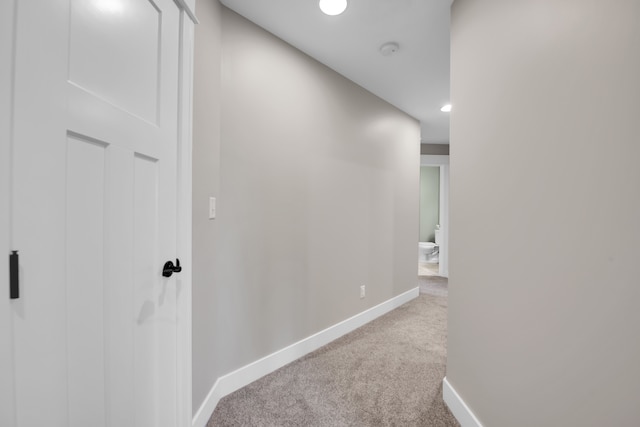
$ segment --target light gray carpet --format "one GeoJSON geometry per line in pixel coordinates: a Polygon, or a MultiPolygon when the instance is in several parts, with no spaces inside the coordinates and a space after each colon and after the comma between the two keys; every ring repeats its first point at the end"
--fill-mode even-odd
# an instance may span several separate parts
{"type": "Polygon", "coordinates": [[[436,276],[418,276],[418,284],[420,288],[420,293],[428,294],[436,296],[448,297],[448,280],[446,277],[436,276]]]}
{"type": "Polygon", "coordinates": [[[229,395],[220,401],[207,426],[459,426],[442,400],[442,381],[445,374],[446,344],[446,321],[447,299],[422,293],[419,297],[347,335],[229,395]]]}

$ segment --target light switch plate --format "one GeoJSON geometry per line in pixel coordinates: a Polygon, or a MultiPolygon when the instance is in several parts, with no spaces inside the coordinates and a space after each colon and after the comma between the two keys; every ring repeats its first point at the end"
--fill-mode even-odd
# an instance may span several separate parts
{"type": "Polygon", "coordinates": [[[216,215],[216,198],[214,197],[210,197],[209,200],[209,219],[215,219],[216,215]]]}

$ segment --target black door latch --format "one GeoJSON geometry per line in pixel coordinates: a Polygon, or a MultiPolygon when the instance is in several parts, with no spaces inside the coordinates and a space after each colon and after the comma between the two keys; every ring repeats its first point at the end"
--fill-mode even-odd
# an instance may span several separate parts
{"type": "Polygon", "coordinates": [[[19,299],[19,260],[18,251],[12,251],[9,257],[10,286],[10,299],[19,299]]]}

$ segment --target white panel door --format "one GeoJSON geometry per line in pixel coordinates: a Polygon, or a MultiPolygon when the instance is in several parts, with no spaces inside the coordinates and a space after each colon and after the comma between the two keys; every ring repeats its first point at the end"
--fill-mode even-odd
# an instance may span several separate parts
{"type": "Polygon", "coordinates": [[[19,250],[21,297],[12,303],[15,427],[66,426],[72,427],[131,426],[160,427],[177,425],[176,275],[166,279],[161,273],[165,260],[176,262],[178,132],[178,103],[181,15],[173,0],[19,0],[17,4],[14,85],[12,175],[12,249],[19,250]]]}

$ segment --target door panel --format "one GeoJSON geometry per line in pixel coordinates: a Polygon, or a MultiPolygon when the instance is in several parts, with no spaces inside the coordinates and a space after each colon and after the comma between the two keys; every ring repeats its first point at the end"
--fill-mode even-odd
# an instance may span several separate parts
{"type": "Polygon", "coordinates": [[[157,122],[159,94],[161,31],[162,20],[161,9],[152,0],[138,0],[134,1],[120,0],[73,0],[71,6],[70,29],[69,81],[134,115],[141,117],[153,123],[157,122]]]}
{"type": "Polygon", "coordinates": [[[105,232],[104,210],[105,198],[105,144],[70,136],[67,141],[66,214],[66,260],[67,346],[69,426],[104,426],[105,414],[104,308],[103,299],[104,290],[105,232]]]}
{"type": "Polygon", "coordinates": [[[176,303],[176,277],[165,278],[160,274],[164,260],[177,259],[176,242],[179,56],[180,11],[172,0],[22,0],[18,3],[14,119],[13,229],[23,272],[22,297],[13,304],[15,351],[15,403],[18,426],[176,426],[176,303]]]}
{"type": "Polygon", "coordinates": [[[134,191],[132,186],[134,157],[129,149],[111,146],[107,151],[107,161],[109,165],[106,169],[108,186],[106,186],[107,198],[110,202],[106,206],[106,236],[107,242],[105,280],[110,285],[105,288],[105,347],[107,392],[106,399],[108,426],[124,426],[133,425],[135,413],[134,387],[131,386],[135,371],[132,350],[134,346],[134,328],[131,327],[132,319],[135,319],[133,294],[134,278],[133,245],[122,245],[123,241],[130,240],[133,235],[133,215],[134,191]]]}
{"type": "Polygon", "coordinates": [[[136,426],[150,426],[157,425],[155,409],[159,391],[155,373],[159,369],[155,355],[157,351],[157,317],[156,296],[160,286],[155,279],[160,268],[156,253],[157,247],[156,223],[158,204],[156,196],[157,182],[157,163],[152,159],[139,156],[134,157],[134,247],[133,251],[134,267],[134,307],[136,307],[135,319],[137,326],[135,330],[134,340],[136,347],[134,354],[135,384],[136,420],[136,426]]]}

